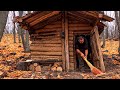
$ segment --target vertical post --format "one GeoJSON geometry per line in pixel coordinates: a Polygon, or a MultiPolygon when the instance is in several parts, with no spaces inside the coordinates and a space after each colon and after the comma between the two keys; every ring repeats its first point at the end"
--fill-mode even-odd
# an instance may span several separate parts
{"type": "Polygon", "coordinates": [[[76,60],[76,56],[75,43],[75,38],[76,40],[75,36],[77,35],[73,34],[73,44],[74,42],[73,47],[73,51],[74,55],[73,53],[74,57],[73,55],[74,63],[74,68],[76,71],[76,64],[77,64],[76,60]]]}
{"type": "MultiPolygon", "coordinates": [[[[65,53],[65,40],[63,36],[62,38],[62,56],[63,66],[63,70],[66,70],[65,65],[66,67],[65,62],[66,64],[65,53]]],[[[62,32],[61,35],[65,30],[65,23],[64,25],[65,17],[64,13],[63,11],[62,18],[62,32]]]]}
{"type": "Polygon", "coordinates": [[[68,43],[68,22],[67,11],[65,11],[65,49],[66,61],[66,70],[69,71],[69,56],[68,43]]]}
{"type": "Polygon", "coordinates": [[[94,31],[94,27],[93,30],[91,32],[91,44],[92,48],[91,46],[92,50],[92,54],[94,63],[94,67],[95,65],[98,69],[99,65],[99,57],[97,52],[97,48],[95,40],[95,36],[94,38],[95,34],[94,31]]]}
{"type": "Polygon", "coordinates": [[[101,50],[100,42],[99,38],[98,27],[96,25],[94,28],[95,36],[96,44],[98,48],[98,53],[100,61],[100,67],[103,72],[105,72],[105,68],[103,60],[103,56],[101,50]]]}

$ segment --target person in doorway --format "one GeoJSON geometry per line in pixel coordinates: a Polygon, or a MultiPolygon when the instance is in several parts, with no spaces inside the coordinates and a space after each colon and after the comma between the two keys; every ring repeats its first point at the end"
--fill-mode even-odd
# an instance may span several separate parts
{"type": "Polygon", "coordinates": [[[87,66],[85,61],[83,60],[84,56],[86,59],[88,56],[88,43],[87,39],[83,36],[79,36],[77,39],[76,43],[75,44],[77,56],[77,69],[81,69],[82,67],[86,68],[86,66],[87,66]]]}

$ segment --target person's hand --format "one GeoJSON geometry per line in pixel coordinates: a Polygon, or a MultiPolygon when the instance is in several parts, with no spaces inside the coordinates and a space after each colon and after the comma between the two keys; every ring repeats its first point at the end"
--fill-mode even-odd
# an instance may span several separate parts
{"type": "Polygon", "coordinates": [[[85,58],[85,55],[82,53],[79,55],[83,58],[85,58]]]}
{"type": "Polygon", "coordinates": [[[87,56],[84,57],[87,59],[87,56]]]}

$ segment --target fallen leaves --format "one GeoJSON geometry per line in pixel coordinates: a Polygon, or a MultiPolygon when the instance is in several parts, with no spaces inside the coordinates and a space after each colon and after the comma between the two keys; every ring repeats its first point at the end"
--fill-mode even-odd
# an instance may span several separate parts
{"type": "Polygon", "coordinates": [[[112,60],[113,64],[118,65],[120,65],[120,62],[116,60],[112,60]]]}
{"type": "Polygon", "coordinates": [[[12,77],[13,78],[18,77],[24,74],[22,72],[17,70],[18,71],[11,72],[9,73],[8,71],[7,75],[8,77],[12,77]]]}
{"type": "MultiPolygon", "coordinates": [[[[103,50],[101,51],[106,51],[107,50],[109,52],[103,52],[103,54],[110,55],[114,54],[118,54],[118,50],[119,42],[118,41],[110,40],[106,40],[105,48],[100,48],[103,50]]],[[[102,44],[104,42],[101,42],[101,46],[102,44]]]]}
{"type": "MultiPolygon", "coordinates": [[[[40,79],[119,79],[120,77],[120,62],[118,60],[112,59],[112,54],[118,54],[118,41],[106,41],[106,45],[105,48],[102,48],[103,54],[104,54],[108,55],[107,59],[103,60],[105,61],[106,69],[106,73],[104,75],[100,75],[96,76],[94,75],[90,72],[86,73],[87,72],[63,72],[62,68],[60,64],[61,63],[55,63],[51,69],[51,66],[40,67],[36,64],[35,63],[35,67],[37,66],[36,70],[33,70],[33,67],[29,68],[32,70],[30,71],[24,71],[16,70],[16,62],[22,61],[24,59],[29,57],[30,55],[30,53],[26,53],[22,52],[23,50],[23,48],[22,43],[18,43],[18,38],[16,39],[17,43],[14,43],[13,39],[13,35],[11,34],[7,34],[3,36],[2,41],[1,43],[0,41],[0,78],[7,79],[40,79]],[[48,70],[53,70],[51,71],[46,71],[48,70]],[[32,72],[35,71],[34,73],[32,72]],[[58,72],[53,72],[56,71],[58,72]]],[[[120,58],[118,57],[117,57],[118,59],[120,58]]]]}

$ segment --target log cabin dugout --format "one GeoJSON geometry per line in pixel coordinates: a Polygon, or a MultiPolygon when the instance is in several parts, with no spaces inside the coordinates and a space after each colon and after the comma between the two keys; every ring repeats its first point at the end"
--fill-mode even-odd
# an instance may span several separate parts
{"type": "Polygon", "coordinates": [[[94,11],[37,11],[35,12],[22,17],[17,18],[17,21],[23,29],[28,30],[30,35],[30,40],[32,41],[31,48],[31,59],[36,60],[40,60],[45,61],[50,60],[48,61],[56,60],[62,62],[63,69],[68,71],[71,70],[75,70],[76,68],[76,62],[75,43],[74,45],[76,37],[82,34],[88,37],[90,41],[90,46],[92,46],[91,50],[92,58],[94,65],[99,68],[103,71],[105,71],[105,68],[101,51],[100,50],[99,39],[99,35],[103,30],[105,25],[100,21],[108,21],[110,22],[114,20],[114,19],[108,16],[102,14],[102,17],[99,17],[100,12],[94,11]]]}

